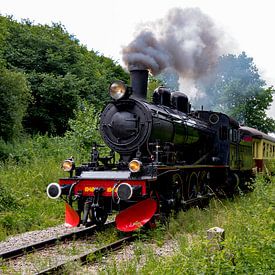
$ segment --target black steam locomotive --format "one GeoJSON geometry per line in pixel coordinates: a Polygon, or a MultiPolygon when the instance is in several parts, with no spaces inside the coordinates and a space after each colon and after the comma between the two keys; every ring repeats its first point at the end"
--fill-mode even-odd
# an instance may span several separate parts
{"type": "Polygon", "coordinates": [[[173,210],[184,208],[190,205],[205,202],[215,194],[223,194],[230,195],[247,180],[252,176],[252,139],[248,131],[242,131],[237,121],[222,113],[201,110],[191,111],[187,96],[179,92],[172,92],[164,87],[160,87],[154,91],[152,104],[146,101],[148,70],[134,69],[130,71],[132,87],[128,87],[123,83],[119,81],[112,84],[109,91],[112,101],[106,106],[101,115],[100,124],[100,132],[104,141],[111,150],[109,156],[100,156],[97,143],[93,145],[90,162],[76,168],[73,159],[64,160],[63,169],[70,173],[70,177],[60,179],[58,183],[51,183],[47,189],[48,197],[57,198],[62,195],[67,197],[66,216],[66,222],[72,226],[80,224],[86,224],[91,221],[99,225],[105,223],[108,215],[117,210],[116,222],[117,228],[122,231],[132,231],[159,217],[167,216],[173,210]],[[77,211],[73,210],[72,205],[76,205],[77,211]]]}

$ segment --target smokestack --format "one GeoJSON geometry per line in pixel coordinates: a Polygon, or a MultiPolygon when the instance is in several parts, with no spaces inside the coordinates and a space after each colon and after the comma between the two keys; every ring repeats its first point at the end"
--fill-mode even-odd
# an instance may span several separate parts
{"type": "Polygon", "coordinates": [[[147,94],[148,73],[148,70],[146,69],[140,69],[135,67],[131,67],[129,71],[130,71],[131,83],[132,88],[133,92],[133,96],[140,99],[146,100],[147,94]]]}

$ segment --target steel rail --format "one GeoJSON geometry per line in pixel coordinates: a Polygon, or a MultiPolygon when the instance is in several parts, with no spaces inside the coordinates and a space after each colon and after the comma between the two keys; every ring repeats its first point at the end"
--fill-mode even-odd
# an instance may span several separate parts
{"type": "Polygon", "coordinates": [[[17,248],[13,250],[7,251],[0,254],[0,259],[6,260],[10,259],[14,259],[18,257],[22,256],[27,253],[30,253],[36,251],[41,250],[50,246],[56,245],[57,243],[66,241],[67,240],[79,239],[95,232],[105,230],[114,226],[114,222],[110,222],[105,224],[105,225],[101,227],[93,226],[81,229],[81,230],[69,233],[56,237],[48,239],[25,246],[17,248]]]}
{"type": "Polygon", "coordinates": [[[105,255],[109,252],[111,251],[115,251],[121,248],[124,244],[129,243],[135,240],[137,236],[133,236],[132,235],[125,237],[117,241],[102,247],[96,250],[87,252],[79,256],[77,256],[73,259],[59,264],[55,266],[38,272],[37,275],[52,274],[59,274],[59,273],[69,263],[77,261],[77,262],[81,262],[82,265],[91,262],[95,261],[97,255],[105,255]]]}

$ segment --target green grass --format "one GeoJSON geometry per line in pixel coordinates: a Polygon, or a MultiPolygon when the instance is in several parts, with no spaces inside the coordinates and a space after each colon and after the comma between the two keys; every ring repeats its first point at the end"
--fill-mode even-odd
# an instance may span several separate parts
{"type": "MultiPolygon", "coordinates": [[[[165,274],[274,274],[275,267],[273,262],[275,245],[274,240],[275,225],[274,220],[274,176],[268,185],[263,178],[259,177],[256,182],[254,192],[235,197],[234,200],[212,200],[209,206],[205,209],[193,208],[186,212],[179,213],[177,218],[171,220],[168,227],[160,226],[155,230],[145,234],[138,231],[139,240],[134,251],[135,259],[126,263],[107,265],[106,270],[111,274],[123,273],[128,274],[165,274]],[[206,237],[206,230],[217,225],[225,229],[225,240],[223,244],[224,248],[220,251],[211,252],[206,237]],[[178,241],[180,249],[177,253],[164,258],[156,256],[152,250],[146,247],[146,243],[151,243],[152,239],[157,246],[162,246],[168,238],[178,241]],[[145,255],[146,259],[145,263],[140,267],[141,258],[145,255]]],[[[32,139],[27,139],[23,142],[13,147],[9,148],[6,161],[0,163],[0,241],[13,234],[39,229],[62,223],[64,216],[64,204],[47,198],[45,190],[49,182],[55,182],[64,175],[60,168],[60,164],[62,160],[73,154],[79,163],[84,160],[78,156],[86,157],[82,151],[76,151],[65,138],[50,138],[42,136],[38,136],[32,139]]]]}
{"type": "Polygon", "coordinates": [[[10,151],[8,159],[4,162],[0,162],[0,240],[4,239],[8,236],[14,234],[32,230],[40,229],[62,223],[64,218],[64,202],[49,199],[46,194],[46,187],[51,182],[57,182],[60,177],[65,176],[65,173],[60,169],[61,161],[68,157],[72,154],[73,149],[66,145],[66,140],[59,138],[51,138],[44,136],[38,136],[32,139],[27,139],[23,142],[14,146],[10,151]]]}
{"type": "MultiPolygon", "coordinates": [[[[85,162],[89,159],[91,146],[84,144],[83,139],[84,134],[71,131],[64,137],[51,137],[38,135],[32,138],[28,137],[13,144],[7,144],[0,139],[0,240],[4,240],[7,236],[32,230],[40,229],[59,224],[64,222],[64,203],[58,199],[58,201],[49,199],[46,194],[46,188],[49,183],[53,182],[57,182],[60,177],[68,176],[69,175],[61,170],[61,162],[68,157],[73,156],[77,164],[85,162]],[[78,139],[78,144],[74,143],[78,139]]],[[[89,141],[85,140],[86,144],[89,141]]]]}
{"type": "Polygon", "coordinates": [[[64,203],[48,199],[46,193],[46,187],[51,182],[57,182],[60,177],[68,176],[68,174],[61,171],[61,161],[73,155],[77,165],[87,161],[90,157],[91,146],[93,141],[102,144],[98,131],[96,130],[98,117],[93,107],[84,102],[76,114],[76,119],[69,122],[71,130],[67,131],[64,137],[51,137],[39,135],[32,137],[22,137],[14,143],[7,143],[0,139],[0,240],[4,239],[8,236],[14,234],[32,230],[40,229],[62,223],[64,218],[64,203]]]}
{"type": "Polygon", "coordinates": [[[274,221],[274,178],[272,184],[267,184],[263,178],[258,178],[253,192],[237,197],[233,200],[222,200],[224,201],[213,200],[208,208],[204,209],[194,208],[186,212],[179,213],[178,217],[170,221],[168,228],[163,233],[163,227],[159,227],[152,235],[154,243],[161,244],[161,241],[172,239],[176,240],[179,245],[179,251],[170,256],[164,257],[156,256],[144,243],[141,247],[141,242],[137,242],[137,255],[130,261],[108,265],[101,273],[106,275],[106,271],[110,274],[204,274],[275,274],[274,255],[275,250],[274,235],[275,224],[274,221]],[[209,243],[206,237],[206,230],[214,226],[218,226],[225,229],[225,239],[222,250],[214,251],[210,249],[209,243]],[[146,259],[145,264],[140,266],[140,254],[143,254],[146,259]]]}

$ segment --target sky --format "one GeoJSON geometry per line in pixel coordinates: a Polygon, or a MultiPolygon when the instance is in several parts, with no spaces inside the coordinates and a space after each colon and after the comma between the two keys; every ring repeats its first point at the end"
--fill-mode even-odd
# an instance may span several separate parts
{"type": "MultiPolygon", "coordinates": [[[[12,15],[16,20],[29,19],[36,24],[50,24],[53,22],[59,22],[63,24],[69,33],[74,35],[80,42],[81,44],[86,45],[89,50],[93,50],[113,59],[123,65],[121,52],[122,46],[126,46],[133,40],[134,34],[138,27],[142,24],[162,18],[166,15],[169,9],[177,7],[178,8],[199,7],[201,11],[211,17],[214,22],[225,32],[230,43],[230,52],[236,54],[245,51],[248,56],[253,58],[256,65],[262,78],[266,81],[268,86],[275,85],[275,57],[274,12],[275,2],[271,0],[172,0],[98,0],[80,0],[76,1],[68,0],[0,0],[0,11],[1,15],[12,15]]],[[[275,99],[272,106],[268,111],[268,115],[275,118],[275,99]]]]}

